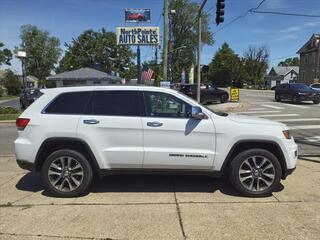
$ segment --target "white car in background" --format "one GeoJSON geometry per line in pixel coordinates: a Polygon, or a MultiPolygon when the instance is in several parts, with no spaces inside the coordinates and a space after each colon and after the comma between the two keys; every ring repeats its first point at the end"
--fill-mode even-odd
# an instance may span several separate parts
{"type": "Polygon", "coordinates": [[[44,94],[20,115],[16,122],[18,130],[18,137],[15,141],[16,158],[20,167],[32,171],[40,171],[46,189],[57,196],[68,197],[79,196],[88,190],[94,175],[102,176],[114,173],[129,172],[154,173],[158,172],[204,174],[219,178],[224,173],[228,173],[232,184],[243,196],[267,196],[295,169],[298,155],[297,145],[284,124],[259,118],[215,112],[199,104],[192,99],[174,90],[163,88],[140,86],[111,86],[87,87],[75,87],[41,90],[44,94]]]}
{"type": "Polygon", "coordinates": [[[320,91],[320,83],[313,83],[315,84],[311,84],[310,87],[315,90],[320,91]]]}

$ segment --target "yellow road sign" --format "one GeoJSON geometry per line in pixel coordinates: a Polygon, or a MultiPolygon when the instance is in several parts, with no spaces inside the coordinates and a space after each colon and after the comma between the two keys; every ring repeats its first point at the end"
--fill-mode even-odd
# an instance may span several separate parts
{"type": "Polygon", "coordinates": [[[239,88],[231,88],[230,91],[230,100],[233,101],[239,101],[239,88]]]}

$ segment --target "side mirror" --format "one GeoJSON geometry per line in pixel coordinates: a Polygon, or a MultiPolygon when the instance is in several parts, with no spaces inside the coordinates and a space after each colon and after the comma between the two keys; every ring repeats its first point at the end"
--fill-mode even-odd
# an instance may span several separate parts
{"type": "Polygon", "coordinates": [[[192,106],[192,112],[191,117],[197,119],[197,120],[208,119],[208,117],[204,114],[199,106],[192,106]]]}

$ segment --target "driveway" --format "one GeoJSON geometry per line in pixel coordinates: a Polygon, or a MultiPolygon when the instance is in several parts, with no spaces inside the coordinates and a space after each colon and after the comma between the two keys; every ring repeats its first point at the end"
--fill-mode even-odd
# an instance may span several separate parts
{"type": "Polygon", "coordinates": [[[89,194],[76,198],[56,198],[49,195],[42,187],[39,174],[27,172],[18,168],[13,157],[3,155],[0,159],[0,239],[57,239],[61,238],[82,239],[309,239],[318,239],[320,235],[320,158],[305,158],[299,161],[297,169],[272,196],[264,198],[249,198],[239,197],[236,192],[232,189],[225,178],[217,179],[202,176],[132,175],[116,175],[107,177],[94,183],[89,194]]]}

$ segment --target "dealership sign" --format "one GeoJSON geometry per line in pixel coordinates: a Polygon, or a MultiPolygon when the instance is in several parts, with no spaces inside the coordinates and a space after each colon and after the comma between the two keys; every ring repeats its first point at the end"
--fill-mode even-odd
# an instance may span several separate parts
{"type": "Polygon", "coordinates": [[[150,22],[150,9],[126,9],[125,12],[125,21],[128,22],[150,22]]]}
{"type": "Polygon", "coordinates": [[[160,32],[159,27],[117,27],[116,30],[116,34],[117,44],[120,45],[159,45],[160,43],[160,32]]]}

